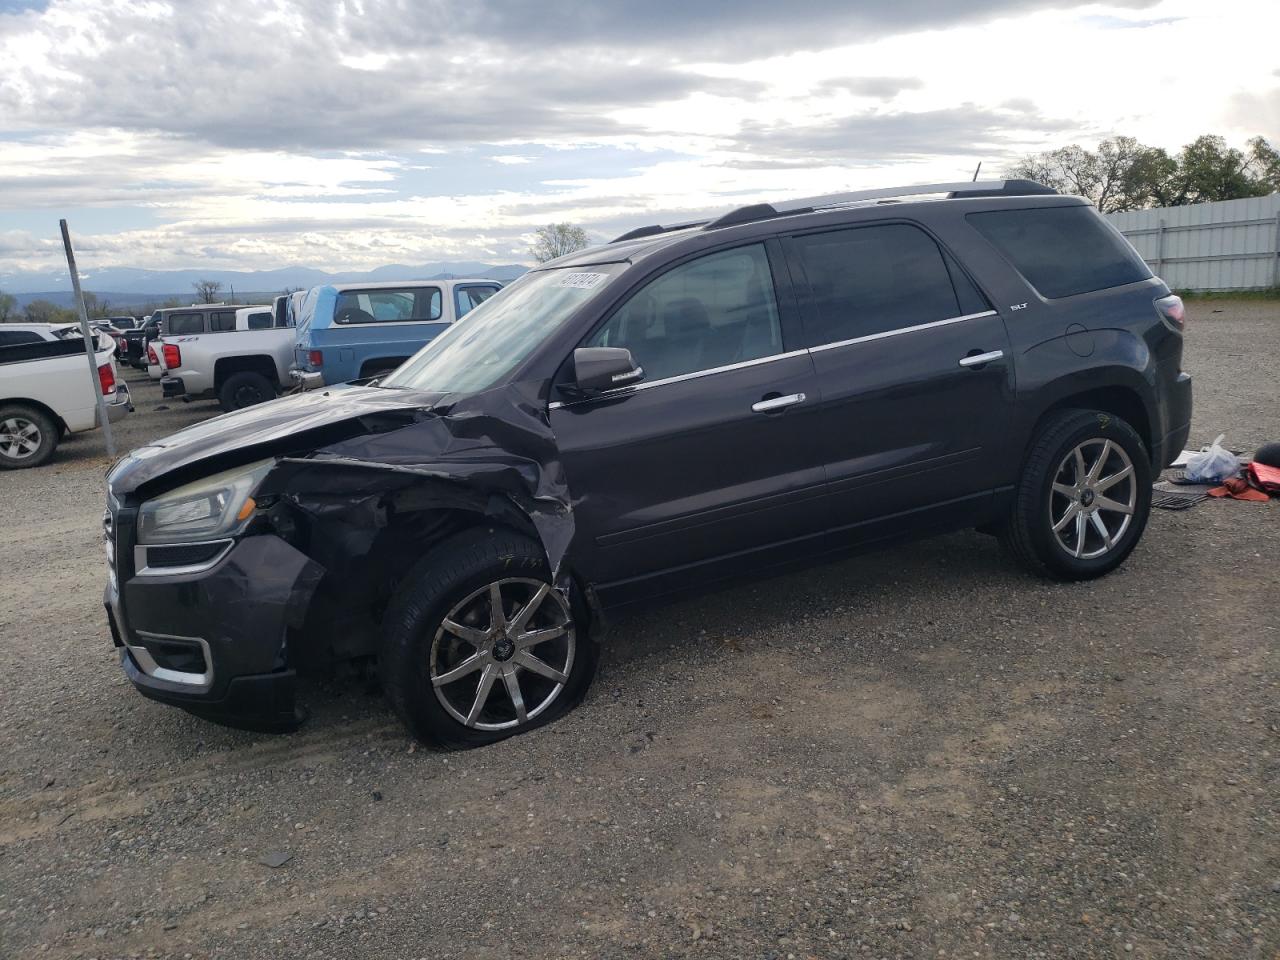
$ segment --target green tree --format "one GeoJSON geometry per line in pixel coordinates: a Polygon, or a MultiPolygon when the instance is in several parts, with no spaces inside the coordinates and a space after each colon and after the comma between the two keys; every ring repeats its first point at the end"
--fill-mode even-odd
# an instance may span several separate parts
{"type": "Polygon", "coordinates": [[[0,291],[0,324],[18,316],[17,309],[17,302],[16,297],[11,294],[0,291]]]}
{"type": "Polygon", "coordinates": [[[582,228],[566,223],[553,223],[538,229],[536,233],[534,242],[530,247],[530,252],[536,262],[543,263],[561,256],[586,248],[589,242],[586,232],[582,228]]]}
{"type": "Polygon", "coordinates": [[[1250,157],[1240,150],[1228,147],[1223,137],[1205,134],[1184,147],[1178,157],[1178,169],[1175,177],[1178,187],[1178,203],[1193,203],[1235,199],[1264,195],[1269,192],[1267,185],[1256,178],[1250,168],[1250,157]]]}
{"type": "Polygon", "coordinates": [[[1272,192],[1280,192],[1280,152],[1261,136],[1257,136],[1248,141],[1251,172],[1272,192]]]}
{"type": "Polygon", "coordinates": [[[23,311],[28,322],[50,323],[71,322],[76,319],[76,312],[59,307],[50,301],[43,299],[37,299],[28,303],[23,311]]]}
{"type": "Polygon", "coordinates": [[[1006,171],[1009,177],[1034,179],[1063,192],[1088,197],[1103,212],[1185,204],[1257,196],[1280,189],[1280,154],[1262,137],[1253,138],[1245,151],[1229,147],[1222,137],[1205,134],[1171,157],[1164,149],[1146,146],[1130,137],[1116,137],[1102,141],[1094,152],[1076,145],[1021,158],[1006,171]]]}

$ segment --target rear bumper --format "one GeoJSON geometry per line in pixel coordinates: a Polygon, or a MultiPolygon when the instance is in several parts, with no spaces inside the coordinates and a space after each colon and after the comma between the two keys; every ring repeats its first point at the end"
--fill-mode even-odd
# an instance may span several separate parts
{"type": "Polygon", "coordinates": [[[304,390],[316,389],[324,386],[325,384],[323,373],[317,372],[304,371],[297,368],[290,369],[290,377],[293,382],[304,390]]]}
{"type": "Polygon", "coordinates": [[[1165,397],[1166,423],[1166,432],[1158,441],[1157,449],[1152,451],[1154,460],[1160,468],[1166,467],[1174,461],[1185,447],[1189,437],[1193,404],[1193,391],[1191,375],[1185,372],[1180,372],[1169,388],[1165,397]]]}
{"type": "MultiPolygon", "coordinates": [[[[113,423],[134,410],[128,386],[122,382],[117,382],[116,397],[106,403],[107,420],[113,423]]],[[[95,406],[95,426],[101,427],[101,421],[100,414],[95,406]]]]}
{"type": "Polygon", "coordinates": [[[187,392],[184,381],[181,377],[162,376],[160,380],[163,397],[168,398],[173,398],[185,396],[187,392]]]}

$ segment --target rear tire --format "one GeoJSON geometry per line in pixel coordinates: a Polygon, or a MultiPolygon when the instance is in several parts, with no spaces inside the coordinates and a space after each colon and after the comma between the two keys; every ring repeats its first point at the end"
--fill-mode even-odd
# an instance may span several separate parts
{"type": "Polygon", "coordinates": [[[226,379],[219,392],[219,400],[224,411],[230,412],[266,402],[276,397],[275,386],[268,378],[259,373],[247,371],[232,374],[226,379]]]}
{"type": "Polygon", "coordinates": [[[452,750],[483,746],[551,722],[579,704],[597,668],[598,646],[587,634],[587,619],[550,586],[550,573],[544,552],[533,540],[508,529],[485,527],[465,531],[439,544],[404,577],[384,615],[384,638],[379,660],[380,681],[393,707],[415,737],[431,747],[452,750]],[[495,584],[503,612],[494,618],[493,600],[495,584]]]}
{"type": "Polygon", "coordinates": [[[46,463],[53,455],[61,437],[61,425],[47,414],[37,408],[19,404],[0,405],[0,469],[20,469],[36,467],[46,463]]]}
{"type": "Polygon", "coordinates": [[[1120,566],[1137,545],[1148,521],[1151,497],[1151,460],[1141,437],[1125,420],[1104,411],[1068,409],[1053,413],[1039,426],[1026,459],[1009,517],[998,532],[1003,545],[1020,562],[1034,573],[1060,580],[1086,580],[1101,576],[1120,566]]]}

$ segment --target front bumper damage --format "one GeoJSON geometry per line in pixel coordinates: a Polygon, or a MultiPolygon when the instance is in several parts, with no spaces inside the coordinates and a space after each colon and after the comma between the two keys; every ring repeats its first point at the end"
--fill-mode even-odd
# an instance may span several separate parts
{"type": "Polygon", "coordinates": [[[570,586],[566,556],[575,529],[568,490],[543,405],[511,387],[446,407],[389,408],[398,394],[358,387],[330,397],[311,394],[211,421],[188,431],[205,439],[225,431],[226,453],[193,461],[180,445],[136,451],[111,471],[106,529],[110,574],[104,600],[125,675],[143,695],[217,722],[260,729],[286,729],[300,722],[295,693],[297,674],[320,663],[376,654],[380,630],[374,611],[397,574],[403,574],[462,514],[523,529],[543,543],[556,587],[567,596],[570,586]],[[275,454],[278,462],[255,493],[260,514],[248,530],[214,557],[177,569],[154,565],[135,541],[138,509],[174,473],[189,477],[196,462],[209,472],[225,467],[229,454],[239,460],[275,454]],[[368,409],[355,423],[332,416],[333,407],[368,409]],[[263,439],[246,444],[246,424],[253,422],[263,439]]]}
{"type": "Polygon", "coordinates": [[[264,730],[280,730],[295,727],[302,717],[295,702],[296,672],[290,640],[302,628],[311,598],[322,577],[324,569],[281,539],[268,534],[248,537],[231,545],[210,565],[174,569],[138,568],[138,551],[128,542],[133,510],[108,514],[108,549],[113,560],[104,599],[112,635],[125,675],[139,692],[152,699],[180,707],[211,721],[264,730]]]}

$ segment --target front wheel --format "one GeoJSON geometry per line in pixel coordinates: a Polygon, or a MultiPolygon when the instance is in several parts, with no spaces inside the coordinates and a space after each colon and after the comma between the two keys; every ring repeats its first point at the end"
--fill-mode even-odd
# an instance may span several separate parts
{"type": "Polygon", "coordinates": [[[1000,532],[1002,542],[1017,559],[1035,572],[1062,580],[1084,580],[1102,576],[1119,566],[1139,542],[1149,515],[1151,495],[1151,462],[1143,440],[1125,420],[1103,411],[1065,410],[1053,414],[1039,427],[1024,466],[1010,515],[1000,532]]]}
{"type": "Polygon", "coordinates": [[[599,649],[574,613],[571,603],[551,584],[545,556],[535,541],[505,529],[483,528],[465,532],[439,545],[404,578],[385,614],[383,648],[378,662],[383,686],[394,708],[417,738],[440,749],[460,749],[484,745],[547,723],[579,703],[595,672],[599,649]]]}

